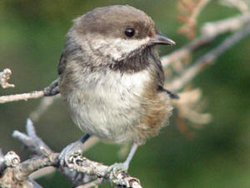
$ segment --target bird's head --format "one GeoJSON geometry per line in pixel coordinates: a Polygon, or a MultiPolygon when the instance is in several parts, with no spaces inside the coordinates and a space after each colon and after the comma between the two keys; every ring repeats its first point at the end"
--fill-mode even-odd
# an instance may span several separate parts
{"type": "Polygon", "coordinates": [[[73,27],[76,32],[78,39],[82,45],[87,45],[92,52],[99,56],[111,58],[114,61],[121,61],[128,57],[130,57],[139,53],[145,48],[160,44],[165,45],[174,45],[175,42],[159,33],[156,28],[154,21],[146,14],[142,11],[127,5],[116,5],[107,7],[97,8],[74,20],[74,25],[73,27]]]}

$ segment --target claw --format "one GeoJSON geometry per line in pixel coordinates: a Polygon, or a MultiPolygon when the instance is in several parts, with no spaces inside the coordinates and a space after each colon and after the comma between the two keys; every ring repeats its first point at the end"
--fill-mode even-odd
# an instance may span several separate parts
{"type": "Polygon", "coordinates": [[[81,141],[77,141],[73,143],[72,143],[65,148],[63,150],[60,154],[59,156],[60,164],[61,165],[63,166],[64,165],[66,161],[68,161],[69,158],[76,153],[82,153],[83,151],[83,143],[81,141]]]}
{"type": "Polygon", "coordinates": [[[109,173],[109,179],[117,179],[119,174],[122,172],[127,172],[127,171],[129,167],[127,163],[116,163],[112,165],[108,168],[107,173],[108,175],[109,173]]]}
{"type": "Polygon", "coordinates": [[[72,143],[65,148],[63,150],[60,154],[59,157],[61,167],[62,165],[63,167],[70,157],[76,153],[83,153],[83,148],[84,144],[90,137],[90,135],[88,133],[86,134],[79,140],[73,143],[72,143]]]}

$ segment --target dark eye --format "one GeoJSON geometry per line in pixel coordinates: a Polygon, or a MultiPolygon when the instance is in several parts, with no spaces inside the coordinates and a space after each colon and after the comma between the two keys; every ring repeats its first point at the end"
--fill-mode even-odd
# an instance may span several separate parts
{"type": "Polygon", "coordinates": [[[135,35],[135,30],[132,28],[126,28],[124,33],[125,33],[126,36],[131,38],[132,37],[135,35]]]}

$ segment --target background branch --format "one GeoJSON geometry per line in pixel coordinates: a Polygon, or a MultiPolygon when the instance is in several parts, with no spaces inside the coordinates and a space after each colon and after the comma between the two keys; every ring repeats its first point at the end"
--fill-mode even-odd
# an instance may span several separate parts
{"type": "MultiPolygon", "coordinates": [[[[240,0],[221,0],[221,4],[228,6],[233,6],[237,8],[237,9],[243,13],[248,12],[249,12],[249,1],[247,5],[247,2],[240,0]]],[[[247,1],[249,0],[245,0],[247,1]]]]}
{"type": "Polygon", "coordinates": [[[241,40],[250,35],[250,25],[249,25],[245,28],[237,32],[231,36],[229,37],[217,47],[199,58],[197,61],[195,61],[193,65],[189,68],[177,79],[167,85],[167,87],[174,91],[178,91],[179,90],[185,86],[202,70],[207,66],[212,64],[219,56],[234,45],[235,45],[241,40]]]}
{"type": "Polygon", "coordinates": [[[48,109],[54,102],[56,100],[60,98],[60,95],[56,95],[58,96],[50,97],[45,97],[41,99],[40,103],[37,108],[30,113],[29,117],[33,122],[37,122],[41,117],[48,109]]]}
{"type": "Polygon", "coordinates": [[[250,23],[250,14],[248,13],[249,14],[239,15],[218,21],[205,23],[201,30],[202,35],[190,41],[188,44],[181,48],[175,51],[168,55],[163,56],[161,59],[164,68],[167,68],[172,64],[183,59],[188,56],[192,52],[197,49],[210,43],[218,36],[228,32],[232,32],[236,31],[240,29],[247,24],[250,23]]]}
{"type": "Polygon", "coordinates": [[[178,1],[178,7],[183,15],[179,15],[178,17],[179,21],[186,23],[177,31],[185,35],[189,38],[191,39],[195,37],[196,35],[195,28],[196,30],[197,23],[197,19],[200,14],[204,8],[210,1],[211,0],[180,0],[182,1],[178,1]]]}

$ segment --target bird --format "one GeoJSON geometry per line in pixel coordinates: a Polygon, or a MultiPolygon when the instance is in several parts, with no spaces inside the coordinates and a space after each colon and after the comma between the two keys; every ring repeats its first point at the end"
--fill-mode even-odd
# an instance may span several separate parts
{"type": "Polygon", "coordinates": [[[128,5],[114,5],[110,6],[96,8],[75,19],[72,26],[66,36],[66,41],[58,66],[58,73],[60,77],[59,87],[62,98],[66,101],[72,120],[85,134],[82,138],[66,147],[60,154],[62,160],[76,151],[81,151],[85,142],[93,135],[104,141],[118,144],[131,143],[131,149],[126,160],[120,164],[124,170],[128,170],[130,162],[136,151],[139,146],[144,144],[148,138],[158,135],[160,129],[169,123],[169,119],[172,113],[171,98],[179,97],[164,87],[165,80],[163,68],[156,47],[158,45],[175,45],[174,41],[160,33],[151,17],[144,12],[138,9],[128,5]]]}

